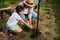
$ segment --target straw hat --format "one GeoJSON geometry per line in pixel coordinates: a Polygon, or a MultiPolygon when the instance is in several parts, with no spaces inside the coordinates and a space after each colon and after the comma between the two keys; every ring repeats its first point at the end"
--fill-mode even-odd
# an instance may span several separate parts
{"type": "Polygon", "coordinates": [[[34,5],[34,0],[24,0],[24,3],[28,6],[33,7],[34,5]]]}

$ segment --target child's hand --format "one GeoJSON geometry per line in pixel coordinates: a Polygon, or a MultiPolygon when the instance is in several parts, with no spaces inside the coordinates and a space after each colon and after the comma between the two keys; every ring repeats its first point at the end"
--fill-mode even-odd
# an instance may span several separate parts
{"type": "Polygon", "coordinates": [[[26,22],[29,24],[29,21],[26,22]]]}

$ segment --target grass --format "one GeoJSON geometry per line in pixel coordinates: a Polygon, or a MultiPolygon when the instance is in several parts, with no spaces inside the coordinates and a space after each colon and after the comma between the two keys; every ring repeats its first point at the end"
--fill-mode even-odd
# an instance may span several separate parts
{"type": "Polygon", "coordinates": [[[57,33],[60,34],[60,28],[59,26],[56,30],[57,33]]]}
{"type": "Polygon", "coordinates": [[[13,4],[17,3],[17,2],[21,0],[0,0],[0,8],[4,8],[12,5],[13,4]]]}
{"type": "Polygon", "coordinates": [[[32,24],[35,24],[37,22],[34,20],[32,20],[32,24]]]}
{"type": "Polygon", "coordinates": [[[1,30],[2,26],[0,23],[0,28],[1,30]]]}
{"type": "Polygon", "coordinates": [[[53,2],[52,5],[53,3],[53,7],[55,14],[56,15],[54,15],[57,21],[59,21],[60,19],[60,1],[59,3],[60,0],[59,1],[55,0],[51,2],[53,2]]]}
{"type": "Polygon", "coordinates": [[[45,6],[47,2],[45,1],[47,0],[41,0],[41,6],[40,11],[41,15],[44,15],[44,12],[46,8],[45,6]]]}
{"type": "MultiPolygon", "coordinates": [[[[60,0],[52,0],[52,4],[53,6],[52,7],[54,11],[55,15],[54,14],[55,18],[55,22],[57,26],[56,31],[59,35],[60,33],[60,0]]],[[[60,40],[60,37],[59,37],[55,40],[60,40]]]]}
{"type": "Polygon", "coordinates": [[[60,40],[60,36],[56,37],[58,38],[54,38],[54,40],[60,40]]]}

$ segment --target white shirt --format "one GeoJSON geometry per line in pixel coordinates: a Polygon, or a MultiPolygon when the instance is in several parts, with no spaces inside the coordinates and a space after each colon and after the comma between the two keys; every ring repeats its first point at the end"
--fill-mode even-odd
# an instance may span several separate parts
{"type": "Polygon", "coordinates": [[[16,23],[20,20],[22,20],[22,19],[18,13],[15,12],[14,11],[8,20],[7,23],[9,25],[13,25],[18,24],[16,23]]]}
{"type": "MultiPolygon", "coordinates": [[[[31,17],[33,12],[34,7],[30,7],[32,8],[24,8],[23,14],[28,14],[29,13],[28,17],[31,17]]],[[[18,4],[19,5],[24,6],[24,2],[23,1],[18,4]]]]}

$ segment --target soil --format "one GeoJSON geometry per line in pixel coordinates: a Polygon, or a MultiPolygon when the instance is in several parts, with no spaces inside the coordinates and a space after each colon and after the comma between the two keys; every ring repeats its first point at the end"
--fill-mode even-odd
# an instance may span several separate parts
{"type": "MultiPolygon", "coordinates": [[[[55,29],[57,29],[57,26],[55,22],[55,16],[53,15],[55,15],[53,11],[51,2],[49,0],[49,3],[45,6],[47,6],[45,12],[45,14],[44,15],[40,15],[39,23],[39,27],[38,28],[40,33],[41,31],[41,34],[34,38],[32,38],[30,37],[33,32],[32,30],[28,32],[27,31],[23,31],[20,33],[16,35],[11,36],[11,37],[6,34],[6,23],[9,17],[9,15],[5,13],[3,15],[3,19],[1,18],[0,22],[3,26],[3,30],[4,31],[0,32],[0,40],[55,40],[55,38],[57,38],[59,36],[58,33],[57,34],[55,29]]],[[[34,10],[37,12],[37,9],[34,10]]],[[[36,23],[35,26],[37,26],[36,23]]],[[[35,34],[35,33],[34,32],[34,34],[35,34]]]]}

